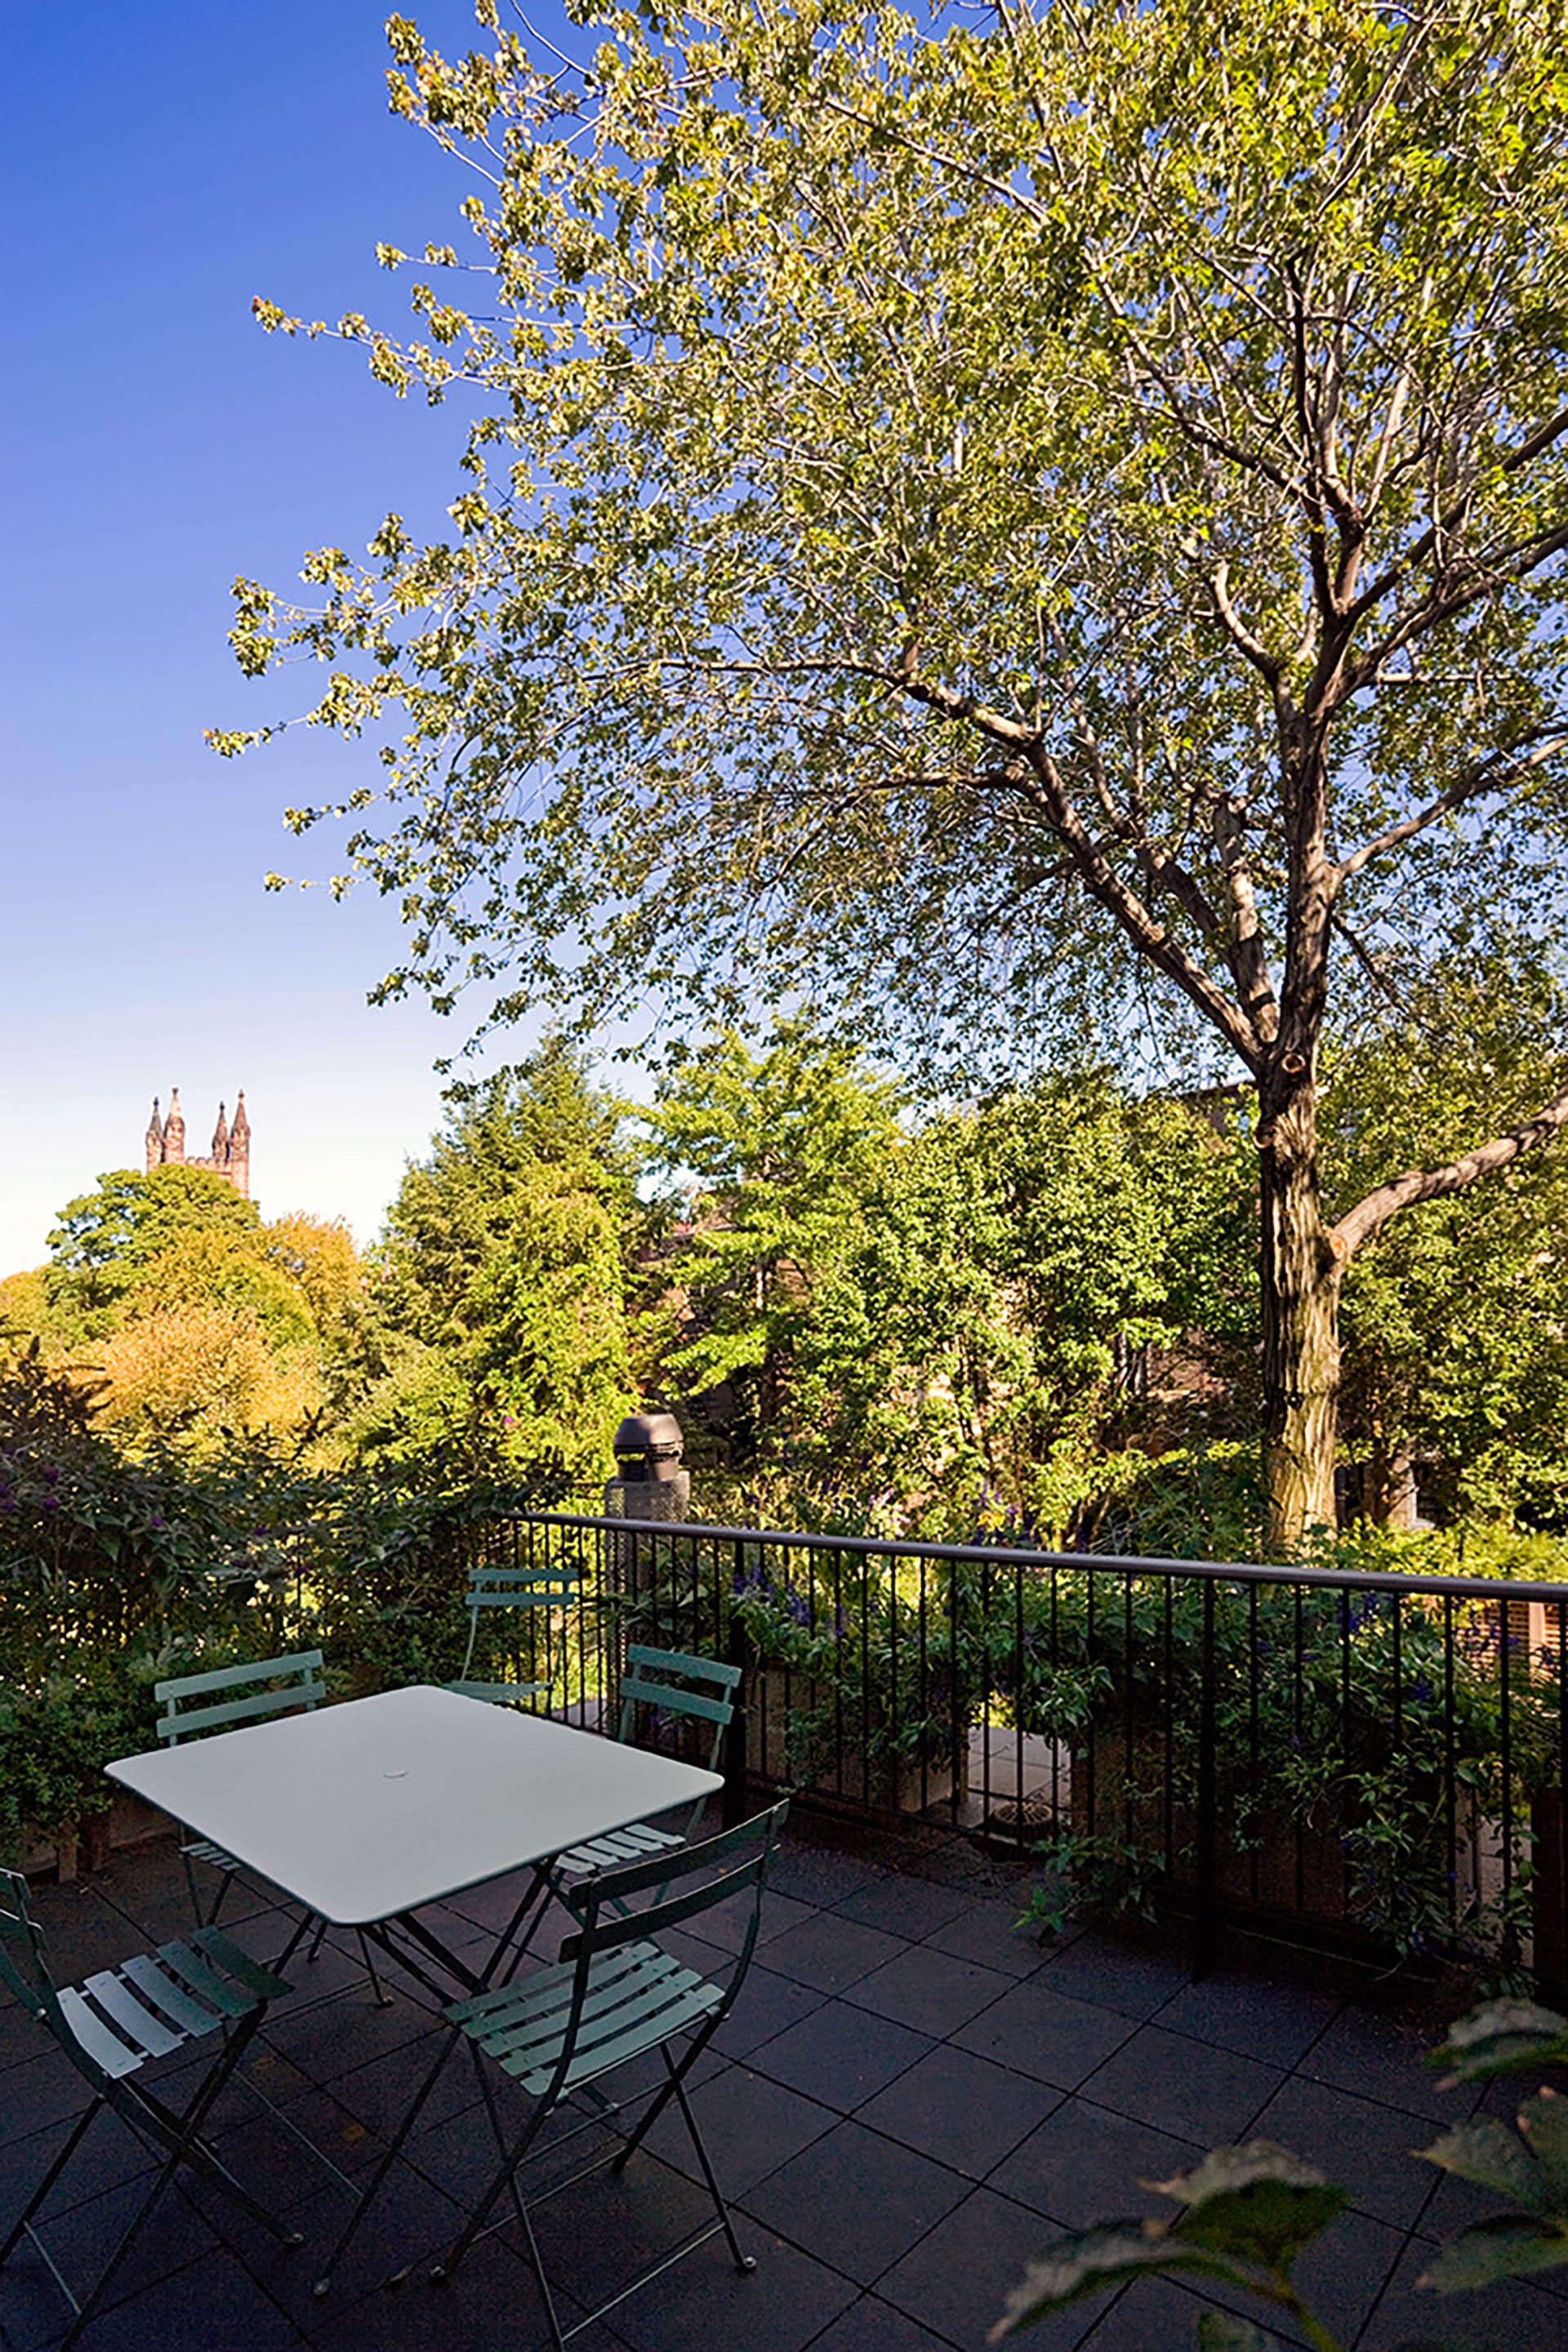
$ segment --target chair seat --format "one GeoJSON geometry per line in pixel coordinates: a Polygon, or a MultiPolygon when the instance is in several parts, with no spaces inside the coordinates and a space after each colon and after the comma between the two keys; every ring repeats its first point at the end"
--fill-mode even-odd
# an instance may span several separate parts
{"type": "Polygon", "coordinates": [[[639,1822],[568,1850],[554,1858],[554,1870],[575,1876],[639,1860],[686,1843],[680,1834],[639,1822]]]}
{"type": "Polygon", "coordinates": [[[71,2033],[90,2060],[111,2078],[121,2079],[185,2044],[249,2015],[258,2005],[282,1997],[290,1989],[285,1981],[258,1964],[218,1930],[207,1928],[89,1977],[79,1986],[60,1987],[58,2000],[71,2033]]]}
{"type": "Polygon", "coordinates": [[[210,1867],[227,1873],[237,1872],[244,1867],[242,1864],[224,1849],[206,1840],[198,1840],[182,1844],[179,1850],[182,1857],[199,1862],[210,1867]]]}
{"type": "MultiPolygon", "coordinates": [[[[721,2005],[725,1993],[650,1941],[637,1941],[595,1956],[573,2060],[562,2085],[563,2093],[583,2085],[700,2022],[721,2005]]],[[[569,1961],[543,1969],[524,1982],[493,1990],[447,2008],[446,2019],[480,2046],[529,2095],[541,2096],[551,2087],[569,2029],[576,1965],[569,1961]]]]}

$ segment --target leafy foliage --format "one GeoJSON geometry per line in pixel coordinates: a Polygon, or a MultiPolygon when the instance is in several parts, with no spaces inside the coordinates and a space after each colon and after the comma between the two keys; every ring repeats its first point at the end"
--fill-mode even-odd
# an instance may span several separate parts
{"type": "Polygon", "coordinates": [[[447,532],[423,547],[389,514],[361,564],[331,547],[306,558],[310,608],[237,582],[234,647],[251,676],[303,648],[329,669],[314,719],[353,736],[402,713],[382,778],[290,822],[350,821],[346,864],[409,909],[408,954],[379,992],[422,985],[444,1010],[475,988],[500,1023],[544,1002],[591,1019],[644,999],[732,1019],[755,992],[808,992],[861,1034],[976,1077],[1013,1074],[1018,1034],[1122,1054],[1133,1025],[1258,1088],[1259,1290],[1272,1543],[1331,1522],[1337,1288],[1344,1265],[1392,1215],[1508,1166],[1568,1119],[1560,1048],[1542,1094],[1492,1074],[1456,1157],[1397,1171],[1348,1168],[1331,1224],[1321,1197],[1316,1077],[1325,1027],[1510,932],[1539,939],[1564,845],[1561,439],[1568,422],[1568,201],[1559,0],[1485,0],[1456,19],[1393,15],[1372,0],[1268,0],[1218,48],[1196,0],[914,18],[815,0],[761,14],[729,1],[596,17],[593,56],[534,59],[484,0],[489,45],[448,60],[394,17],[392,105],[474,169],[467,251],[427,246],[405,343],[354,315],[310,326],[258,299],[268,331],[341,335],[396,394],[460,386],[475,415],[447,532]],[[446,299],[478,270],[483,303],[446,299]]]}
{"type": "Polygon", "coordinates": [[[588,1087],[576,1059],[552,1044],[521,1071],[458,1102],[428,1160],[407,1168],[379,1253],[376,1298],[383,1370],[351,1423],[351,1442],[368,1460],[401,1460],[463,1437],[471,1459],[479,1440],[497,1476],[552,1454],[577,1478],[604,1475],[611,1431],[631,1402],[631,1367],[624,1308],[626,1251],[634,1221],[633,1162],[620,1142],[621,1106],[588,1087]]]}

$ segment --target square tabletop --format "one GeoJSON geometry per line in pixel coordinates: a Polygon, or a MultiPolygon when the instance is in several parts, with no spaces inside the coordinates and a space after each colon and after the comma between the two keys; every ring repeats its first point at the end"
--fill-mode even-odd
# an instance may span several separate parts
{"type": "Polygon", "coordinates": [[[429,1686],[414,1686],[266,1722],[110,1763],[108,1774],[334,1925],[357,1927],[389,1919],[628,1824],[719,1790],[721,1775],[542,1717],[429,1686]]]}

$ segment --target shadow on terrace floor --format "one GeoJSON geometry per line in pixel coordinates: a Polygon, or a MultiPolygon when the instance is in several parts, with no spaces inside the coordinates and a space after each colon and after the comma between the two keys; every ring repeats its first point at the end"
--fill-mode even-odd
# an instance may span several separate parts
{"type": "MultiPolygon", "coordinates": [[[[1016,1931],[1018,1877],[953,1840],[839,1847],[797,1815],[768,1904],[759,1959],[694,2095],[757,2270],[741,2277],[715,2241],[574,2341],[589,2352],[973,2352],[1027,2258],[1058,2228],[1161,2205],[1136,2185],[1184,2168],[1209,2144],[1266,2135],[1297,2147],[1349,2185],[1352,2205],[1303,2267],[1303,2285],[1348,2347],[1383,2352],[1415,2337],[1510,2352],[1568,2352],[1568,2292],[1525,2284],[1446,2303],[1414,2289],[1432,2244],[1478,2209],[1468,2192],[1410,2154],[1477,2103],[1474,2093],[1442,2094],[1419,2057],[1442,2020],[1358,2005],[1320,1964],[1295,1980],[1229,1972],[1193,1986],[1179,1949],[1068,1930],[1047,1948],[1016,1931]]],[[[536,2293],[510,2230],[482,2242],[451,2286],[380,2290],[386,2272],[442,2247],[490,2159],[471,2071],[458,2056],[326,2304],[311,2301],[315,2263],[343,2210],[276,2126],[231,2089],[217,2134],[248,2183],[297,2215],[306,2249],[283,2256],[237,2216],[168,2197],[83,2340],[84,2352],[530,2352],[545,2339],[536,2293]]],[[[400,1981],[392,2007],[379,2011],[351,1953],[328,1950],[317,1965],[289,1964],[297,1993],[272,2011],[252,2067],[270,2095],[351,2173],[371,2163],[408,2097],[432,2031],[431,2007],[400,1981]]],[[[626,2174],[546,2210],[552,2273],[585,2309],[704,2216],[687,2147],[662,2124],[626,2174]]],[[[39,1895],[55,1973],[64,1980],[187,1929],[189,1914],[172,1843],[123,1852],[102,1874],[39,1895]]],[[[29,2020],[0,2006],[0,2234],[63,2138],[83,2085],[29,2020]]],[[[1183,2286],[1142,2282],[1016,2339],[1046,2352],[1186,2352],[1203,2302],[1183,2286]]],[[[96,2126],[47,2220],[53,2250],[90,2274],[144,2160],[112,2119],[96,2126]]],[[[26,2246],[0,2276],[0,2343],[7,2352],[43,2352],[65,2329],[58,2294],[26,2246]]],[[[497,1886],[448,1906],[447,1939],[481,1948],[510,1904],[497,1886]]],[[[279,1922],[254,1898],[242,1936],[258,1952],[277,1948],[279,1922]]]]}

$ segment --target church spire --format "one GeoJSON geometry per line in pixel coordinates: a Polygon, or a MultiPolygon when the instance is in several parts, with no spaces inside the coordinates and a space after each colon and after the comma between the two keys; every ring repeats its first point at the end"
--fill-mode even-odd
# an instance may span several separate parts
{"type": "Polygon", "coordinates": [[[146,1168],[148,1171],[162,1162],[163,1152],[163,1127],[160,1113],[159,1098],[154,1096],[151,1118],[145,1137],[146,1168]]]}
{"type": "Polygon", "coordinates": [[[212,1146],[212,1157],[215,1163],[221,1165],[227,1160],[229,1153],[229,1130],[226,1117],[226,1105],[220,1100],[216,1125],[214,1131],[212,1146]]]}
{"type": "Polygon", "coordinates": [[[163,1158],[168,1162],[183,1163],[185,1156],[184,1149],[185,1125],[180,1108],[177,1087],[172,1089],[170,1108],[163,1129],[163,1158]]]}

